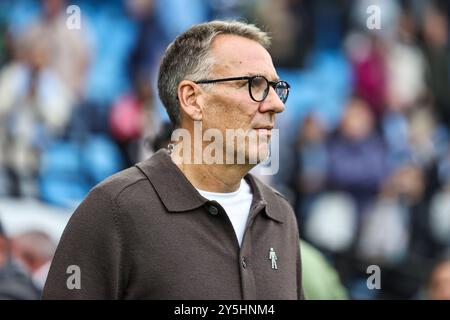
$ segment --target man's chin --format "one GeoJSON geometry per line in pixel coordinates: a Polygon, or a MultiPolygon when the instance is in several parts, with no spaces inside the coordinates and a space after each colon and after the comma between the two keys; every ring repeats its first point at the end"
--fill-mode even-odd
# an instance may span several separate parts
{"type": "Polygon", "coordinates": [[[269,146],[270,145],[267,144],[263,145],[257,147],[259,148],[250,149],[246,156],[246,163],[255,165],[260,163],[266,160],[269,156],[269,146]]]}

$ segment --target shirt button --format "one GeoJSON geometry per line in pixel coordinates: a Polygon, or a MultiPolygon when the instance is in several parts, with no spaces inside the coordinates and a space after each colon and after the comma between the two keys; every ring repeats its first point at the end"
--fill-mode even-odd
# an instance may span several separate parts
{"type": "Polygon", "coordinates": [[[209,206],[208,209],[208,210],[210,214],[215,216],[218,215],[219,211],[217,207],[213,206],[209,206]]]}
{"type": "Polygon", "coordinates": [[[246,258],[243,258],[241,263],[243,268],[246,269],[247,265],[247,263],[245,259],[246,258]]]}

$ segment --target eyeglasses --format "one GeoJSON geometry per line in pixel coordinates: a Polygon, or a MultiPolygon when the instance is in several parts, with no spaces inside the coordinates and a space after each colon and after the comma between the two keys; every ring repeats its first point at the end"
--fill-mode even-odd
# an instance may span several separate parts
{"type": "Polygon", "coordinates": [[[285,103],[288,97],[289,93],[290,85],[285,81],[271,81],[267,80],[264,76],[258,75],[254,76],[250,76],[238,77],[227,78],[208,80],[199,80],[194,83],[200,84],[204,84],[220,82],[231,81],[247,80],[250,97],[257,102],[261,102],[266,99],[269,92],[270,86],[274,89],[276,93],[282,102],[285,103]]]}

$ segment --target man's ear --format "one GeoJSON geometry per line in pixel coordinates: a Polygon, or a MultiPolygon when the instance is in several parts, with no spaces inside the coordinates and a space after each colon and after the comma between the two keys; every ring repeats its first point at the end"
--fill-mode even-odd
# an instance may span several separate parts
{"type": "Polygon", "coordinates": [[[191,81],[187,80],[182,80],[178,86],[178,93],[177,91],[180,106],[186,115],[190,118],[195,121],[202,121],[203,109],[200,103],[199,95],[201,90],[198,85],[191,81]]]}

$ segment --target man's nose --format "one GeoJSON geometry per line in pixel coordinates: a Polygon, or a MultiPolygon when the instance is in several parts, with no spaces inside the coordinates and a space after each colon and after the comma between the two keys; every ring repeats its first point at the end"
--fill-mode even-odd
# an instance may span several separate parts
{"type": "Polygon", "coordinates": [[[269,86],[269,92],[266,98],[260,106],[260,112],[269,112],[280,113],[284,111],[285,110],[285,106],[283,102],[282,102],[280,98],[275,91],[273,87],[269,86]]]}

